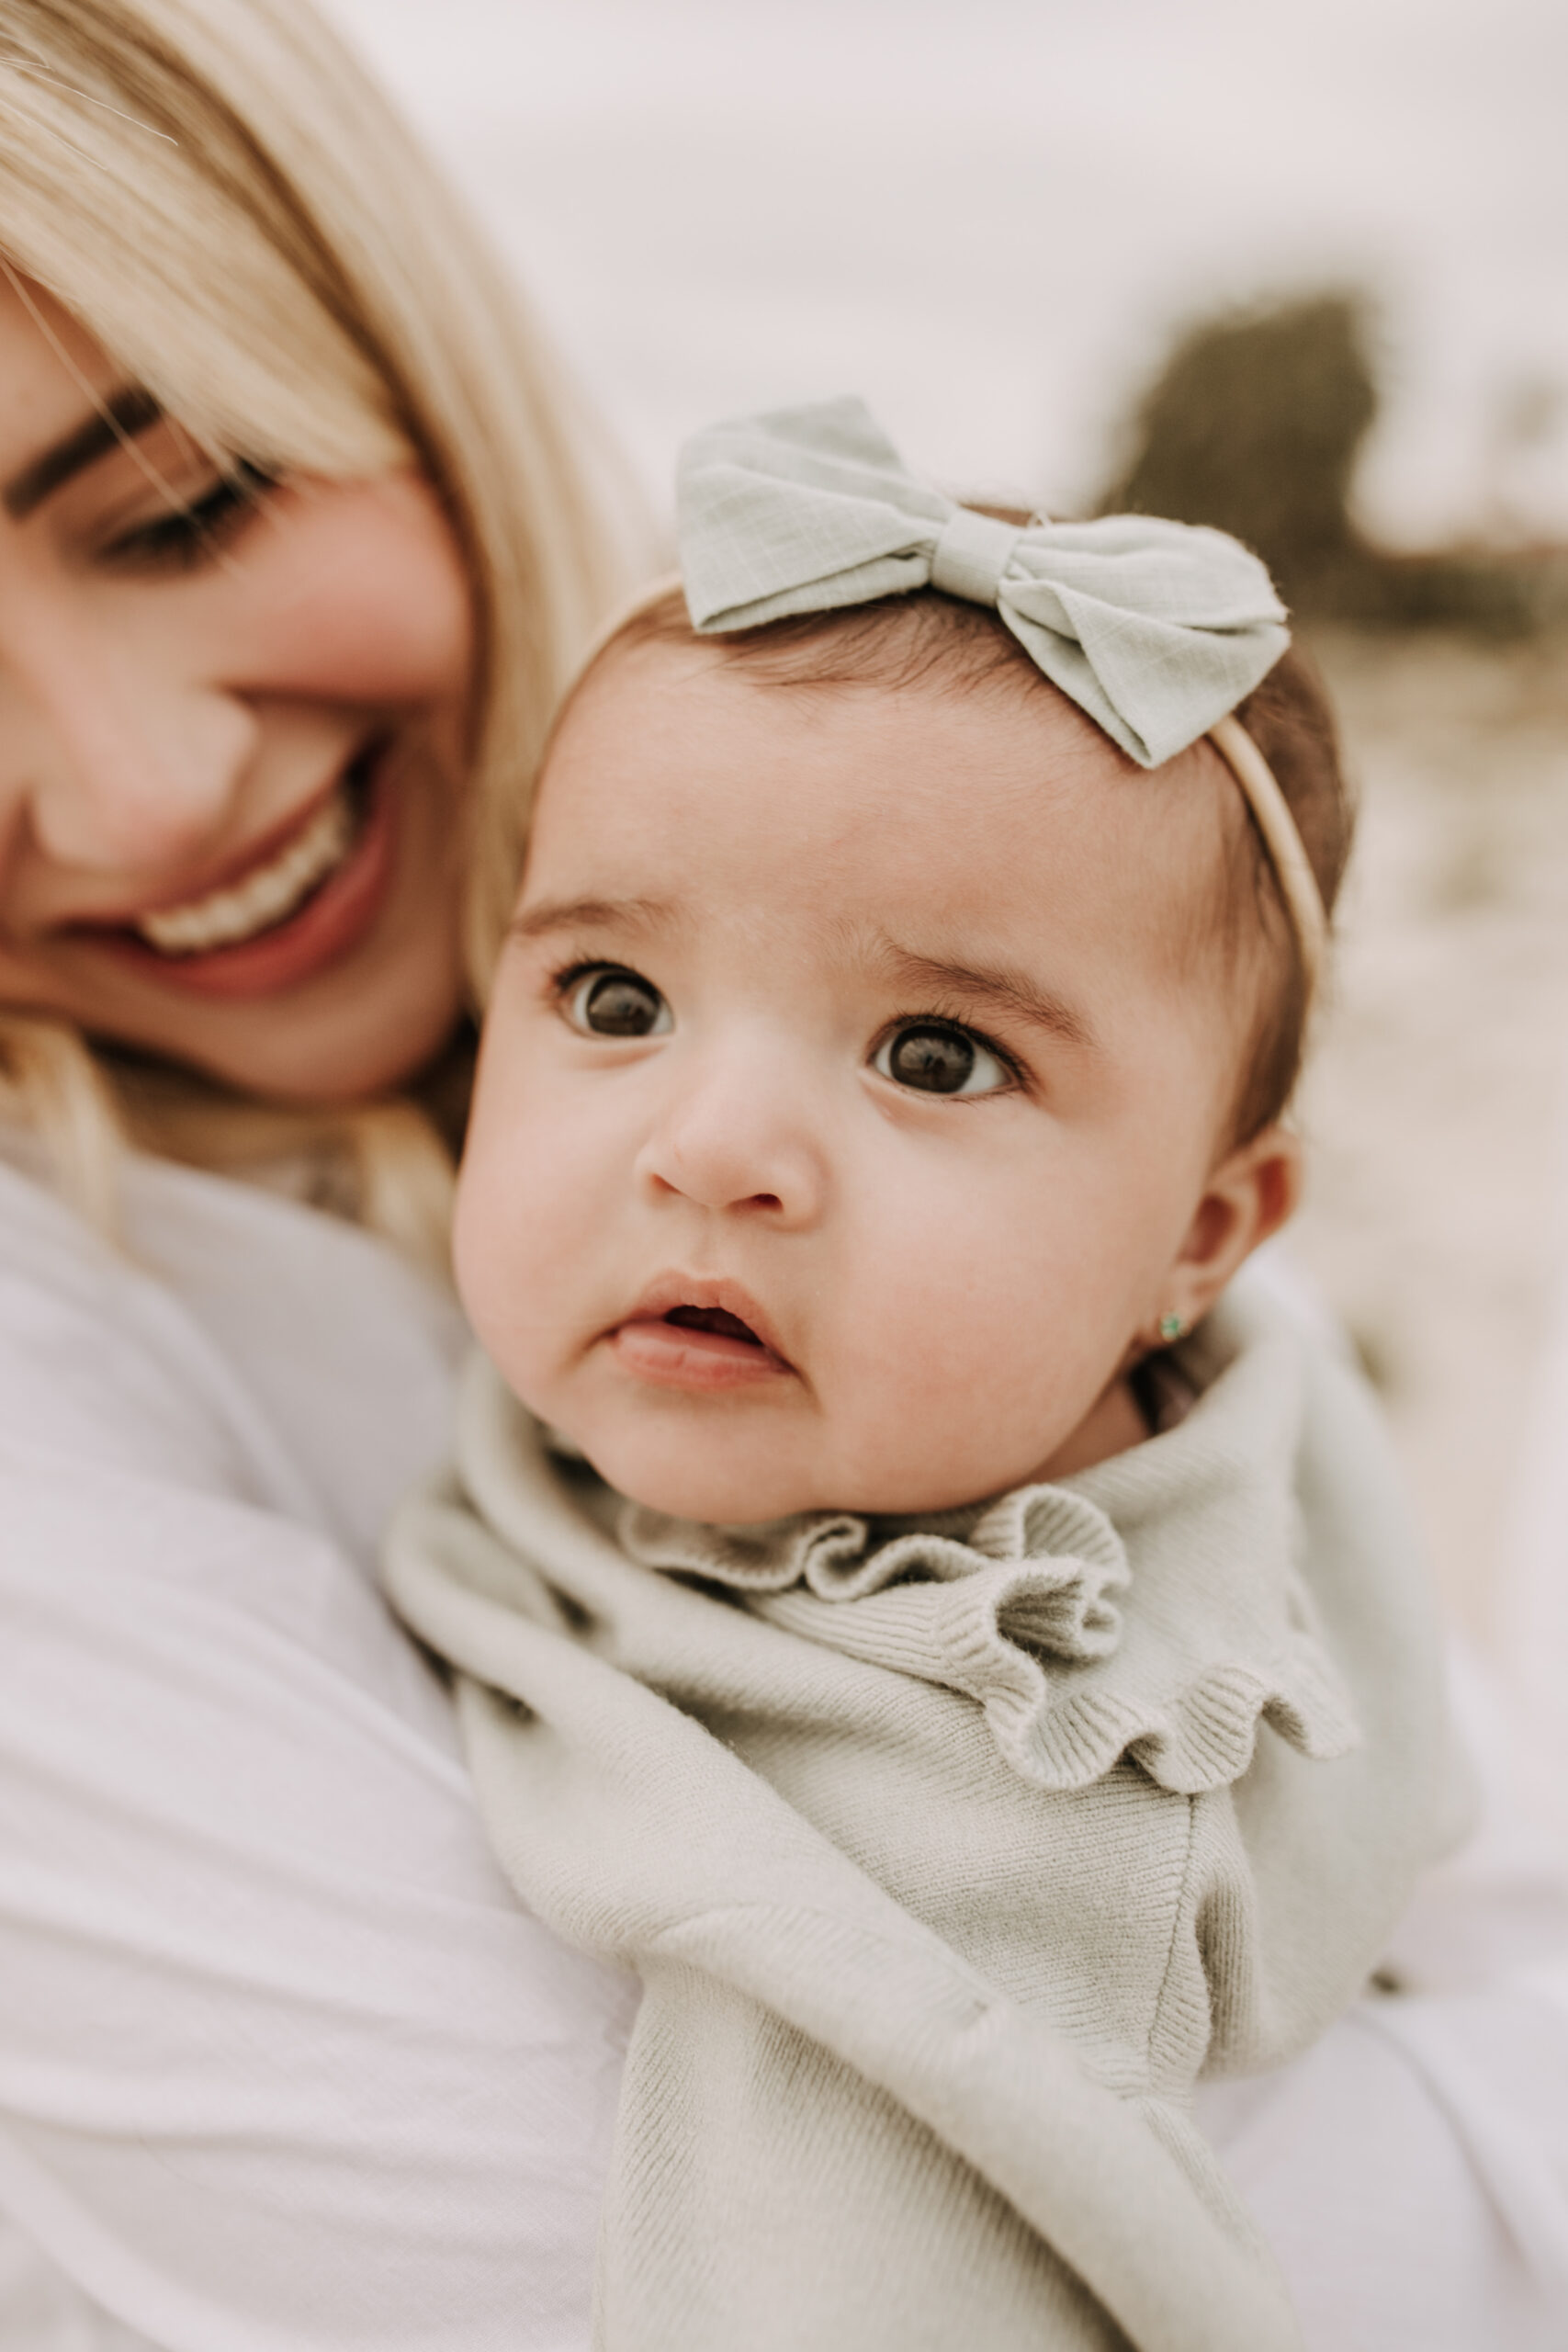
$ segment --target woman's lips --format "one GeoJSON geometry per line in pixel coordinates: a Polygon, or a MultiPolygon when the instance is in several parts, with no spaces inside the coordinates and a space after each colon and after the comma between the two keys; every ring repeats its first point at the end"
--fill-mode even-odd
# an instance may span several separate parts
{"type": "Polygon", "coordinates": [[[384,752],[356,764],[344,780],[361,802],[356,829],[344,856],[283,921],[231,944],[185,954],[162,951],[128,925],[79,927],[69,935],[113,956],[116,962],[161,985],[204,996],[235,1000],[265,997],[299,985],[351,952],[372,927],[381,910],[393,874],[396,829],[384,752]]]}
{"type": "Polygon", "coordinates": [[[207,953],[243,944],[291,918],[344,860],[357,837],[363,808],[363,796],[345,776],[301,823],[297,818],[280,850],[245,861],[239,882],[229,882],[194,899],[141,914],[130,926],[160,954],[175,956],[207,953]]]}
{"type": "Polygon", "coordinates": [[[750,1317],[717,1302],[717,1293],[737,1296],[729,1286],[705,1283],[690,1285],[668,1306],[661,1305],[660,1293],[675,1285],[657,1285],[653,1295],[605,1336],[621,1366],[637,1377],[659,1385],[700,1393],[714,1393],[752,1387],[793,1376],[793,1369],[754,1327],[761,1317],[749,1300],[750,1317]]]}

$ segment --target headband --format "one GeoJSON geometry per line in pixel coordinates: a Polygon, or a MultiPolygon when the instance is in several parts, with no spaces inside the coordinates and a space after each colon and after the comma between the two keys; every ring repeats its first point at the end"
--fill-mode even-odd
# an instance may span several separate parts
{"type": "Polygon", "coordinates": [[[1290,642],[1283,609],[1259,560],[1221,531],[1137,515],[1016,526],[961,505],[911,474],[860,399],[847,398],[716,424],[689,439],[677,473],[678,539],[688,612],[698,634],[724,634],[928,587],[991,608],[1038,667],[1141,767],[1156,767],[1206,735],[1230,768],[1254,813],[1296,933],[1310,989],[1321,966],[1328,925],[1323,899],[1286,799],[1260,752],[1230,713],[1272,668],[1290,642]]]}

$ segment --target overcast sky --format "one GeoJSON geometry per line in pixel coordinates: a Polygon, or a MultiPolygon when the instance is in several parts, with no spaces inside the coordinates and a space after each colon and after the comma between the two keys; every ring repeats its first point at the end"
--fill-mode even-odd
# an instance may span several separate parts
{"type": "Polygon", "coordinates": [[[659,495],[682,433],[730,411],[850,389],[864,391],[912,458],[953,481],[1066,504],[1095,484],[1130,390],[1195,310],[1272,289],[1356,283],[1378,300],[1388,406],[1360,485],[1369,521],[1408,542],[1484,526],[1507,511],[1518,530],[1568,534],[1568,407],[1551,424],[1545,387],[1568,384],[1568,6],[1558,0],[328,0],[467,190],[547,315],[570,359],[659,495]],[[1508,416],[1534,418],[1536,442],[1507,441],[1508,416]]]}

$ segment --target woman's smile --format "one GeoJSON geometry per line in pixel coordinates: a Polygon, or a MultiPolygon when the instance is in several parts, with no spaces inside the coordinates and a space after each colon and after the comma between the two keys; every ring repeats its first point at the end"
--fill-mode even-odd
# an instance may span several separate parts
{"type": "Polygon", "coordinates": [[[220,464],[189,439],[42,295],[0,294],[0,1000],[285,1100],[342,1099],[396,1084],[435,1053],[461,1013],[462,790],[472,663],[468,586],[438,499],[411,469],[347,481],[283,475],[234,453],[220,464]]]}
{"type": "Polygon", "coordinates": [[[354,948],[377,921],[391,877],[396,802],[387,776],[387,745],[379,741],[355,759],[326,795],[254,850],[243,864],[207,889],[109,924],[97,920],[67,926],[68,933],[177,989],[230,998],[270,995],[299,984],[354,948]]]}

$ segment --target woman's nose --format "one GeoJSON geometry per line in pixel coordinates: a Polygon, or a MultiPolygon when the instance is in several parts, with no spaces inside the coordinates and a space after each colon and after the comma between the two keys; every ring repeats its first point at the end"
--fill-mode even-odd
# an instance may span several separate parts
{"type": "Polygon", "coordinates": [[[753,1214],[789,1229],[809,1225],[821,1212],[829,1184],[829,1149],[821,1099],[797,1063],[773,1040],[752,1035],[735,1037],[724,1049],[671,1055],[665,1065],[670,1090],[637,1160],[637,1180],[657,1195],[679,1196],[705,1210],[753,1214]]]}
{"type": "Polygon", "coordinates": [[[0,797],[24,800],[33,837],[47,856],[76,870],[145,875],[197,855],[224,822],[254,749],[257,721],[246,702],[186,675],[175,648],[139,649],[118,639],[56,625],[5,632],[0,643],[0,797]]]}

